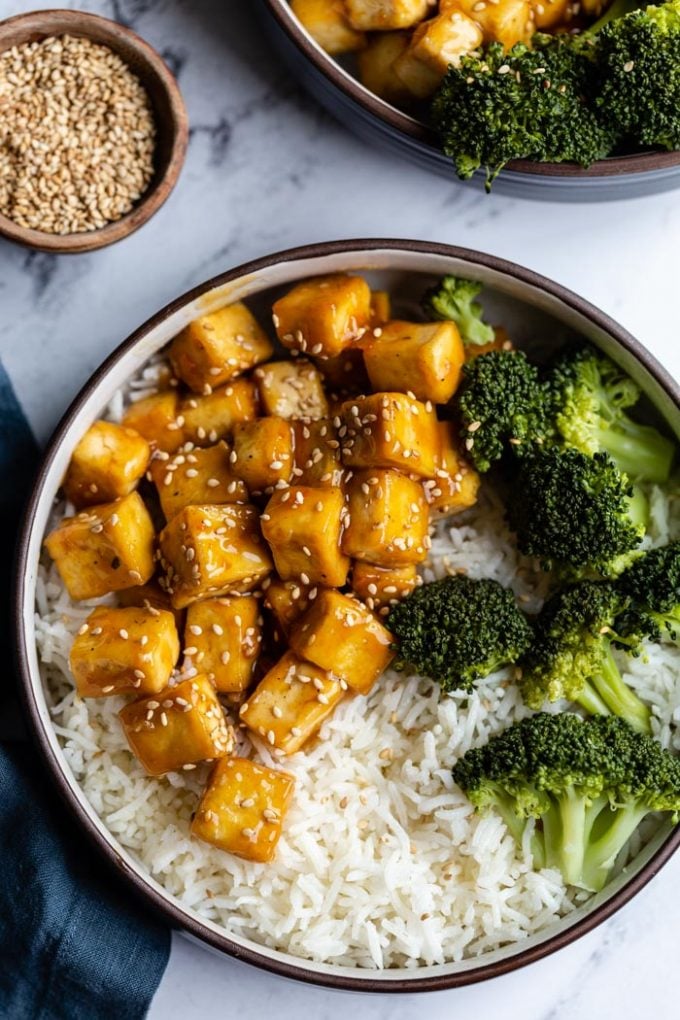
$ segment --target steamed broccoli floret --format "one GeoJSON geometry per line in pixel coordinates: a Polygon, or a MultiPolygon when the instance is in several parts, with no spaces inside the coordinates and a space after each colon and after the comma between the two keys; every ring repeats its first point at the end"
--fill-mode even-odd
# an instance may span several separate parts
{"type": "Polygon", "coordinates": [[[535,866],[558,868],[567,884],[597,892],[605,886],[621,850],[647,814],[658,811],[670,812],[675,821],[680,811],[680,762],[650,737],[636,732],[616,717],[594,717],[584,720],[573,714],[550,715],[541,713],[517,723],[494,737],[483,747],[468,751],[453,769],[453,778],[479,811],[497,810],[520,847],[529,839],[528,825],[535,818],[531,847],[535,866]]]}
{"type": "Polygon", "coordinates": [[[483,289],[481,283],[448,275],[440,281],[439,285],[428,290],[424,296],[422,304],[425,315],[433,320],[452,320],[456,324],[465,345],[482,346],[492,343],[495,338],[494,328],[483,321],[483,308],[475,299],[483,289]]]}
{"type": "Polygon", "coordinates": [[[645,637],[655,641],[664,640],[680,644],[680,542],[676,541],[666,546],[651,550],[634,562],[620,577],[618,583],[621,590],[630,600],[631,606],[617,621],[617,629],[629,641],[645,637]]]}
{"type": "Polygon", "coordinates": [[[538,370],[527,359],[522,351],[492,351],[480,355],[464,366],[462,384],[454,399],[461,425],[461,434],[469,458],[480,473],[488,471],[493,463],[501,458],[510,445],[519,453],[523,444],[542,440],[546,430],[546,402],[544,389],[539,380],[538,370]]]}
{"type": "Polygon", "coordinates": [[[624,682],[612,653],[612,641],[621,644],[626,640],[615,631],[617,618],[628,606],[628,600],[616,584],[583,581],[559,592],[549,599],[534,622],[534,640],[520,663],[522,672],[521,689],[526,705],[539,710],[546,701],[553,702],[564,698],[578,704],[592,714],[607,715],[611,713],[624,719],[638,731],[650,732],[650,710],[624,682]]]}
{"type": "Polygon", "coordinates": [[[590,569],[605,576],[614,576],[627,567],[645,532],[648,513],[647,503],[642,493],[634,489],[606,453],[597,453],[590,457],[573,448],[551,447],[536,447],[526,452],[514,477],[508,502],[508,516],[511,527],[516,532],[520,551],[538,558],[547,569],[557,569],[578,575],[590,569]]]}
{"type": "Polygon", "coordinates": [[[462,57],[459,66],[451,66],[433,102],[432,119],[445,153],[452,158],[459,178],[466,179],[481,167],[486,168],[487,190],[508,161],[521,158],[551,162],[572,161],[586,166],[611,152],[613,142],[611,132],[584,98],[593,92],[596,68],[592,43],[566,35],[535,35],[530,48],[519,42],[507,54],[502,45],[493,42],[479,54],[462,57]]]}
{"type": "Polygon", "coordinates": [[[394,635],[398,669],[409,665],[421,674],[439,682],[445,690],[470,689],[475,681],[516,660],[528,646],[531,639],[531,628],[517,606],[513,593],[492,580],[473,580],[463,576],[452,576],[419,587],[390,611],[386,624],[394,635]]]}
{"type": "Polygon", "coordinates": [[[669,477],[675,450],[674,444],[651,426],[636,423],[626,412],[639,402],[640,390],[636,383],[611,361],[592,348],[586,347],[559,358],[550,376],[550,386],[557,430],[566,443],[590,455],[601,450],[610,455],[616,466],[630,478],[663,484],[669,477]]]}
{"type": "Polygon", "coordinates": [[[680,149],[680,0],[671,0],[665,3],[629,13],[624,17],[615,17],[619,8],[617,3],[597,37],[599,79],[600,85],[594,101],[601,121],[613,123],[619,136],[628,147],[659,147],[671,150],[680,149]]]}

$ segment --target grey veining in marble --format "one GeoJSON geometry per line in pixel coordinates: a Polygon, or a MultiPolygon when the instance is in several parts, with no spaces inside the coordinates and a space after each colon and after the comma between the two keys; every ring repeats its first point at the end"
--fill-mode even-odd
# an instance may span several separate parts
{"type": "MultiPolygon", "coordinates": [[[[168,300],[219,271],[267,252],[312,241],[364,236],[419,237],[484,249],[525,264],[572,287],[613,315],[649,346],[674,373],[680,370],[677,313],[680,193],[626,203],[583,206],[537,204],[478,193],[432,177],[371,150],[344,131],[299,90],[266,46],[247,0],[106,0],[86,2],[0,0],[0,17],[39,7],[67,6],[109,15],[134,28],[160,50],[179,78],[193,125],[187,162],[177,190],[153,221],[122,244],[95,254],[67,258],[30,253],[0,242],[0,351],[38,436],[43,440],[90,373],[119,342],[168,300]]],[[[342,1018],[350,1005],[357,1020],[465,1020],[473,1015],[508,1020],[624,1020],[635,1017],[675,1020],[680,1011],[671,980],[678,968],[680,897],[680,858],[613,920],[557,956],[488,985],[431,995],[424,1001],[411,996],[354,999],[288,983],[212,955],[181,938],[174,939],[171,962],[151,1013],[153,1020],[272,1015],[282,1020],[342,1018]]]]}

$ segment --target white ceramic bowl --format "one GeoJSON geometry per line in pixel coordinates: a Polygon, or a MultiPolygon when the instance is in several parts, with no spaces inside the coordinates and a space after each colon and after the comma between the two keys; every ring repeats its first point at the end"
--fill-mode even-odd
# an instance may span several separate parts
{"type": "Polygon", "coordinates": [[[153,909],[160,911],[172,924],[219,951],[271,971],[309,983],[359,991],[422,991],[454,987],[500,975],[547,955],[593,929],[637,893],[670,857],[680,842],[680,830],[665,826],[617,879],[564,920],[540,934],[478,958],[425,968],[377,971],[318,964],[267,948],[202,918],[165,891],[118,842],[92,808],[69,767],[51,721],[36,648],[34,617],[36,579],[42,541],[53,502],[77,441],[122,385],[194,317],[232,301],[246,299],[255,307],[271,305],[271,292],[308,276],[339,271],[361,271],[387,288],[398,286],[400,300],[408,306],[431,280],[449,271],[482,281],[486,299],[521,347],[540,337],[542,347],[584,336],[603,350],[637,380],[650,402],[671,431],[680,436],[680,388],[643,347],[612,320],[573,293],[517,265],[476,252],[429,243],[387,240],[337,242],[302,248],[267,257],[222,274],[168,305],[126,340],[99,369],[68,410],[51,441],[27,510],[19,546],[15,608],[18,654],[26,706],[37,743],[60,792],[81,826],[84,840],[88,837],[153,909]]]}

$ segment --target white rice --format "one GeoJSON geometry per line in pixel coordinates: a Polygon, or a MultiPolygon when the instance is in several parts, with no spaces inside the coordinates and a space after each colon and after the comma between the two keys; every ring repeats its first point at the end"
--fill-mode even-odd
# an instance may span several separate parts
{"type": "MultiPolygon", "coordinates": [[[[116,715],[123,699],[82,700],[74,692],[67,657],[73,636],[94,604],[72,604],[53,566],[43,566],[37,596],[37,633],[54,723],[68,761],[90,802],[113,834],[154,878],[180,901],[228,930],[306,959],[367,968],[416,967],[477,956],[546,929],[588,896],[567,888],[556,870],[534,871],[497,816],[479,817],[453,783],[450,769],[459,756],[527,713],[506,670],[480,683],[474,693],[442,695],[436,683],[389,670],[368,697],[347,698],[323,726],[317,741],[282,764],[296,776],[296,793],[273,864],[251,864],[189,837],[189,822],[207,775],[207,768],[157,779],[148,778],[129,750],[116,715]]],[[[529,610],[539,608],[548,578],[517,554],[494,495],[486,491],[478,507],[456,522],[441,522],[435,535],[427,577],[461,569],[476,577],[490,577],[514,589],[529,610]]],[[[664,745],[680,749],[680,652],[664,645],[649,647],[646,658],[620,660],[628,681],[653,708],[655,733],[664,745]]],[[[653,492],[653,542],[663,544],[676,529],[670,525],[669,499],[653,492]]],[[[630,844],[634,854],[656,828],[650,821],[630,844]]],[[[266,765],[281,767],[260,743],[251,752],[266,765]]]]}

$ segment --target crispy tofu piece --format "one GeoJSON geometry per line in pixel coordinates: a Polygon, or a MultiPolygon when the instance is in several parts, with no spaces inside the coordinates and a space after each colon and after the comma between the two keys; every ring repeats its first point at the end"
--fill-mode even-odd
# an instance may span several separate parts
{"type": "Polygon", "coordinates": [[[349,519],[342,537],[342,549],[348,556],[387,567],[419,563],[427,558],[429,546],[429,516],[422,483],[391,469],[373,469],[356,472],[347,485],[349,519]]]}
{"type": "Polygon", "coordinates": [[[158,491],[159,498],[164,515],[168,521],[187,506],[206,504],[221,505],[229,503],[240,503],[248,501],[248,490],[245,484],[235,473],[230,463],[230,450],[223,441],[211,447],[199,448],[190,444],[166,459],[153,458],[150,466],[149,474],[158,491]]]}
{"type": "Polygon", "coordinates": [[[174,608],[183,608],[202,598],[247,592],[255,588],[272,569],[272,561],[259,529],[259,513],[255,507],[243,504],[231,504],[223,506],[203,505],[186,507],[169,522],[159,536],[161,563],[165,573],[163,585],[170,595],[174,608]]]}
{"type": "Polygon", "coordinates": [[[298,360],[271,362],[256,369],[253,373],[258,385],[260,397],[265,414],[286,418],[306,418],[315,419],[327,417],[329,409],[320,374],[313,364],[304,358],[298,360]]]}
{"type": "Polygon", "coordinates": [[[392,69],[395,77],[402,83],[403,87],[414,100],[424,100],[432,96],[441,83],[442,75],[421,59],[415,55],[410,43],[407,48],[393,60],[392,69]]]}
{"type": "Polygon", "coordinates": [[[264,604],[272,613],[281,632],[281,636],[287,637],[294,622],[300,618],[307,610],[318,593],[318,586],[304,585],[298,581],[284,581],[276,579],[266,586],[264,594],[264,604]]]}
{"type": "Polygon", "coordinates": [[[333,395],[343,395],[365,393],[370,389],[370,383],[364,362],[363,352],[356,347],[344,351],[341,355],[331,358],[327,358],[319,362],[319,368],[325,383],[331,390],[333,395]]]}
{"type": "Polygon", "coordinates": [[[279,339],[285,347],[321,358],[338,356],[364,333],[370,322],[371,310],[371,290],[362,276],[334,275],[317,278],[297,284],[283,297],[273,304],[273,318],[279,339]]]}
{"type": "Polygon", "coordinates": [[[96,421],[87,431],[74,450],[63,485],[67,497],[77,508],[112,501],[131,493],[146,470],[151,453],[149,443],[136,430],[107,421],[96,421]]]}
{"type": "Polygon", "coordinates": [[[370,312],[371,322],[371,327],[378,327],[391,320],[391,299],[388,291],[372,291],[371,296],[371,308],[370,312]]]}
{"type": "Polygon", "coordinates": [[[289,650],[265,676],[240,710],[240,719],[251,731],[284,754],[291,754],[299,750],[310,738],[343,697],[347,684],[320,667],[305,661],[289,650]]]}
{"type": "Polygon", "coordinates": [[[341,587],[345,583],[349,567],[349,558],[341,551],[340,544],[343,522],[346,513],[343,491],[339,488],[325,488],[301,486],[292,486],[282,491],[278,490],[272,495],[261,518],[263,533],[271,548],[277,572],[283,580],[299,579],[305,584],[318,584],[331,587],[341,587]]]}
{"type": "Polygon", "coordinates": [[[150,775],[157,776],[205,761],[223,758],[232,751],[233,739],[215,690],[206,676],[197,675],[153,695],[131,702],[120,711],[119,716],[127,739],[133,752],[150,775]]]}
{"type": "Polygon", "coordinates": [[[500,42],[507,51],[518,42],[529,42],[536,29],[532,4],[529,0],[481,0],[445,0],[440,3],[440,17],[455,11],[462,12],[479,25],[482,31],[484,43],[500,42]]]}
{"type": "Polygon", "coordinates": [[[407,54],[429,67],[441,79],[446,73],[450,65],[458,66],[462,56],[478,48],[483,42],[483,31],[476,20],[464,13],[462,9],[456,8],[425,22],[415,30],[407,54]]]}
{"type": "Polygon", "coordinates": [[[70,667],[81,697],[158,693],[166,687],[179,656],[179,639],[173,613],[146,608],[113,608],[108,606],[95,608],[77,634],[70,652],[70,667]]]}
{"type": "MultiPolygon", "coordinates": [[[[572,4],[571,0],[531,0],[531,6],[537,32],[542,31],[560,26],[569,25],[573,19],[572,4]]],[[[604,8],[604,3],[599,3],[600,8],[604,8]]]]}
{"type": "Polygon", "coordinates": [[[350,689],[362,694],[367,694],[395,656],[391,649],[392,635],[365,605],[354,598],[334,590],[327,589],[320,592],[305,615],[294,626],[290,635],[290,646],[297,655],[343,679],[350,689]]]}
{"type": "Polygon", "coordinates": [[[394,605],[413,591],[420,583],[415,564],[410,564],[399,567],[384,568],[365,561],[355,561],[352,567],[350,584],[357,596],[365,602],[369,609],[381,611],[394,605]]]}
{"type": "Polygon", "coordinates": [[[272,356],[273,346],[269,338],[246,306],[239,302],[202,316],[190,322],[173,341],[169,351],[169,357],[176,375],[196,393],[203,393],[206,388],[212,389],[235,378],[239,375],[272,356]]]}
{"type": "Polygon", "coordinates": [[[431,5],[430,0],[345,0],[350,22],[354,28],[363,31],[381,31],[408,28],[422,21],[431,11],[431,5]]]}
{"type": "Polygon", "coordinates": [[[290,0],[293,12],[315,41],[329,54],[336,55],[361,49],[367,41],[364,34],[353,29],[348,20],[344,0],[290,0]]]}
{"type": "Polygon", "coordinates": [[[433,477],[435,469],[435,459],[439,445],[435,414],[431,404],[418,402],[412,395],[394,392],[386,392],[344,401],[339,412],[345,429],[341,431],[343,464],[349,468],[391,467],[424,477],[433,477]]]}
{"type": "Polygon", "coordinates": [[[295,438],[295,476],[296,484],[315,487],[337,487],[342,483],[343,471],[340,453],[340,444],[332,421],[325,419],[314,421],[297,421],[293,423],[295,438]]]}
{"type": "Polygon", "coordinates": [[[366,367],[372,388],[379,391],[411,390],[418,399],[442,404],[448,402],[458,387],[465,358],[464,346],[455,322],[413,323],[397,320],[388,323],[367,335],[361,342],[366,367]]]}
{"type": "Polygon", "coordinates": [[[515,348],[506,330],[500,326],[494,326],[495,336],[494,340],[486,344],[479,345],[471,344],[467,345],[466,350],[466,360],[470,361],[483,354],[496,350],[503,350],[510,351],[515,348]]]}
{"type": "Polygon", "coordinates": [[[171,612],[174,617],[177,629],[181,630],[183,618],[183,610],[177,610],[172,606],[169,595],[161,589],[157,581],[153,578],[149,583],[122,590],[117,593],[118,604],[122,607],[137,607],[171,612]]]}
{"type": "Polygon", "coordinates": [[[481,480],[478,474],[468,463],[460,452],[457,439],[455,426],[450,422],[438,422],[440,446],[435,477],[422,483],[431,514],[440,517],[452,515],[470,507],[476,503],[481,480]]]}
{"type": "Polygon", "coordinates": [[[239,423],[235,426],[233,439],[234,469],[252,493],[261,493],[272,488],[280,481],[289,482],[292,476],[294,463],[294,443],[292,425],[285,419],[274,415],[249,422],[239,423]]]}
{"type": "Polygon", "coordinates": [[[146,583],[154,574],[154,527],[146,506],[136,491],[117,501],[93,507],[74,516],[63,519],[45,539],[45,545],[57,568],[70,596],[76,601],[100,597],[108,593],[146,583]]]}
{"type": "MultiPolygon", "coordinates": [[[[359,77],[364,86],[373,93],[386,101],[399,105],[408,101],[410,94],[404,83],[395,72],[393,64],[407,50],[410,40],[409,32],[382,32],[370,37],[367,47],[358,56],[358,65],[359,77]]],[[[388,310],[387,315],[382,318],[372,315],[372,322],[388,321],[390,315],[388,310]]]]}
{"type": "Polygon", "coordinates": [[[133,429],[141,435],[156,449],[170,453],[176,452],[185,441],[184,433],[177,419],[180,415],[178,394],[173,388],[147,397],[133,403],[127,408],[122,420],[123,425],[133,429]]]}
{"type": "Polygon", "coordinates": [[[288,773],[277,771],[243,758],[223,758],[215,764],[207,786],[191,824],[192,835],[225,851],[254,862],[265,863],[273,858],[282,830],[283,819],[294,791],[295,779],[288,773]]]}
{"type": "Polygon", "coordinates": [[[251,420],[257,417],[259,406],[257,388],[251,379],[239,378],[207,395],[196,395],[181,402],[178,420],[182,426],[185,438],[199,446],[209,446],[230,435],[236,423],[251,420]]]}
{"type": "Polygon", "coordinates": [[[190,605],[187,612],[184,640],[184,653],[202,673],[206,673],[219,693],[233,693],[245,690],[251,682],[262,643],[262,620],[259,601],[254,596],[236,596],[227,598],[207,599],[190,605]]]}

